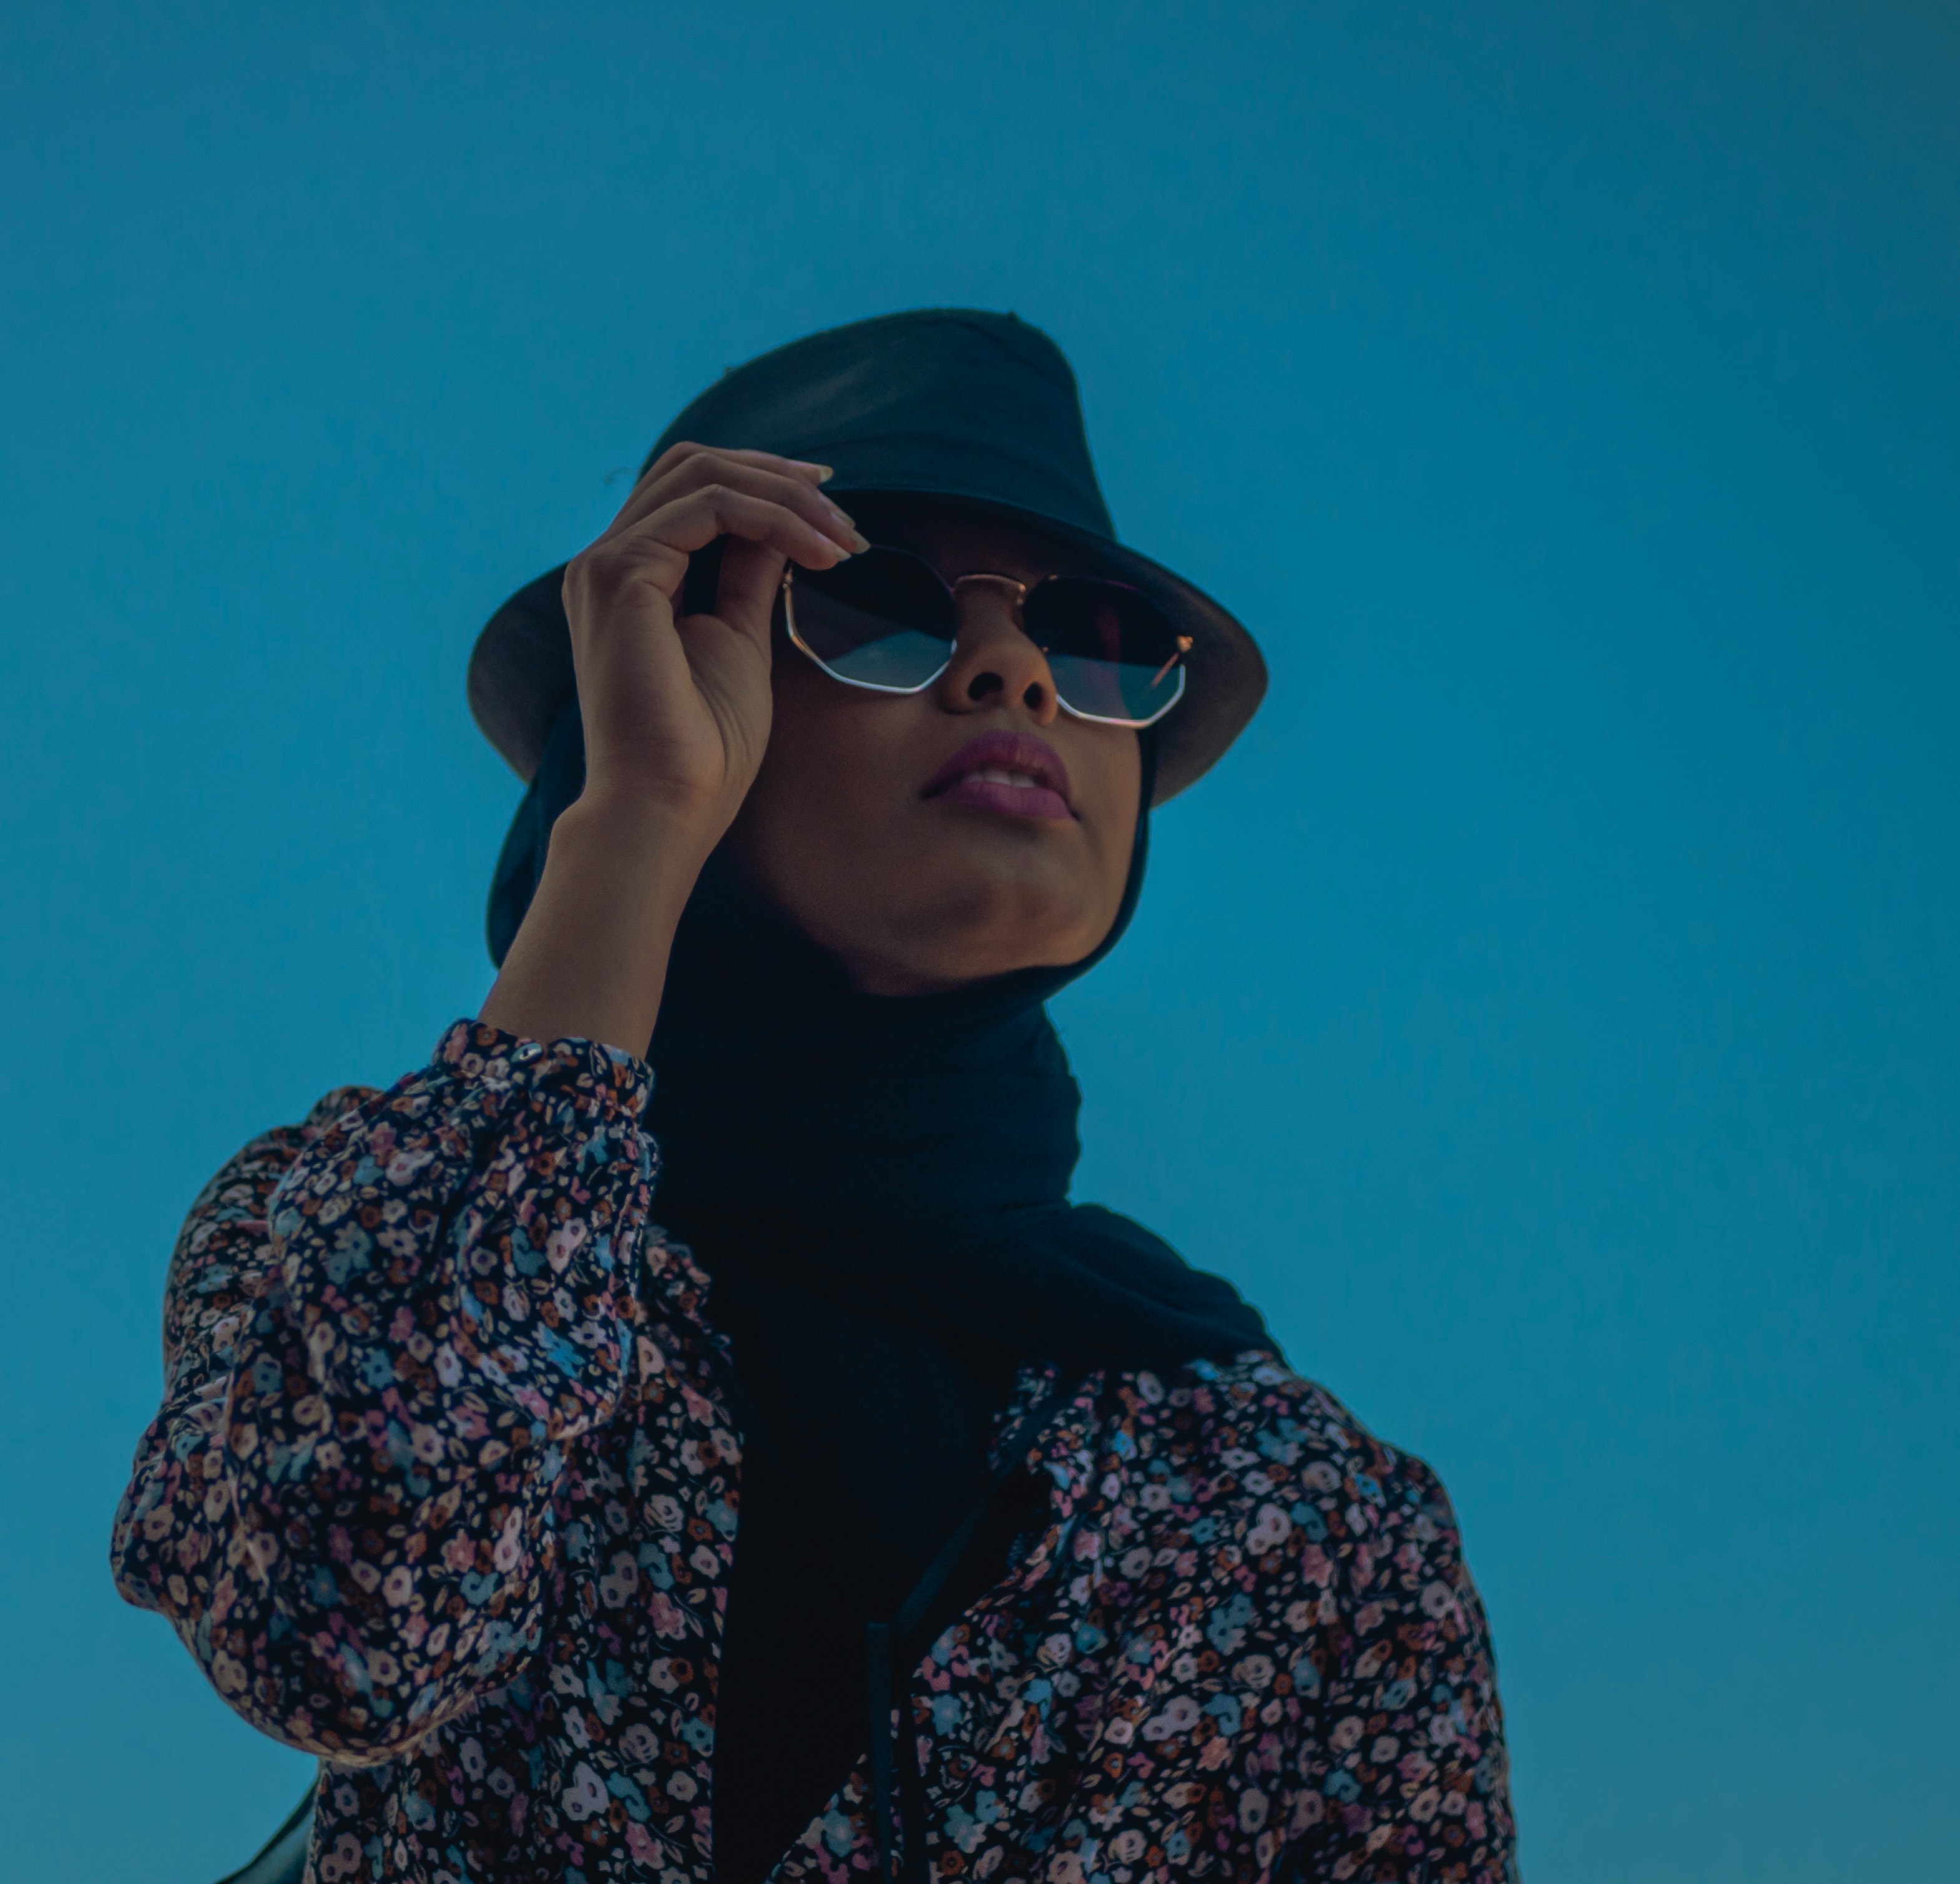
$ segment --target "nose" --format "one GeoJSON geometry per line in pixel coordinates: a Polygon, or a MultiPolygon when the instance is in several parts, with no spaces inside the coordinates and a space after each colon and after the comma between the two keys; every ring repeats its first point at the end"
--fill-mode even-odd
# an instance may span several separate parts
{"type": "Polygon", "coordinates": [[[970,714],[1004,704],[1018,706],[1039,727],[1052,724],[1059,711],[1053,678],[1044,654],[1022,629],[1020,614],[1020,585],[1005,578],[977,575],[963,578],[956,586],[959,626],[953,658],[934,688],[940,706],[950,713],[970,714]]]}

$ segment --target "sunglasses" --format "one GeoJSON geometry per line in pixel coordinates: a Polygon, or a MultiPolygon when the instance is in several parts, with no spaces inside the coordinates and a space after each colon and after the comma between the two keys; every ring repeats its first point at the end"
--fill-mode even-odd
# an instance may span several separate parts
{"type": "Polygon", "coordinates": [[[956,592],[961,583],[1004,583],[1015,590],[1022,629],[1046,658],[1060,705],[1075,718],[1138,729],[1160,721],[1182,696],[1192,637],[1179,633],[1168,618],[1137,589],[1110,580],[1053,575],[1028,587],[1007,576],[969,574],[950,584],[930,562],[908,552],[876,545],[827,571],[785,568],[781,589],[785,627],[793,644],[834,679],[851,686],[895,695],[918,694],[932,685],[950,665],[957,633],[956,592]],[[797,597],[819,598],[798,613],[797,597]]]}

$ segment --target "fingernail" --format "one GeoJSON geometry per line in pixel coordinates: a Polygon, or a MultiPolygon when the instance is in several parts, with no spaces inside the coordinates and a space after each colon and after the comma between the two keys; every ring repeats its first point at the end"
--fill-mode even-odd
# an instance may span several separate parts
{"type": "Polygon", "coordinates": [[[853,527],[851,533],[854,552],[861,552],[867,550],[872,546],[869,540],[853,527]]]}
{"type": "Polygon", "coordinates": [[[835,475],[834,468],[810,461],[794,461],[800,467],[818,473],[818,482],[821,483],[829,482],[835,475]]]}
{"type": "Polygon", "coordinates": [[[848,527],[854,527],[854,519],[834,501],[826,499],[829,511],[835,517],[848,527]]]}

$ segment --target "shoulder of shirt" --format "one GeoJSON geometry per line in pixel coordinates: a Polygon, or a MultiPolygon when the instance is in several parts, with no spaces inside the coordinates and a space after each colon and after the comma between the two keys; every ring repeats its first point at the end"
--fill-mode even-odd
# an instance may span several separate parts
{"type": "Polygon", "coordinates": [[[1453,1530],[1456,1523],[1440,1479],[1426,1461],[1378,1437],[1325,1386],[1300,1375],[1269,1353],[1249,1352],[1227,1364],[1198,1360],[1173,1373],[1128,1375],[1146,1402],[1153,1388],[1163,1396],[1158,1410],[1184,1414],[1175,1445],[1205,1471],[1230,1472],[1237,1485],[1236,1501],[1255,1507],[1263,1501],[1261,1477],[1284,1475],[1297,1483],[1306,1466],[1325,1467],[1318,1475],[1368,1505],[1427,1518],[1453,1530]]]}
{"type": "Polygon", "coordinates": [[[298,1130],[309,1141],[336,1124],[346,1116],[383,1096],[381,1089],[362,1084],[348,1084],[328,1092],[313,1105],[298,1130]]]}

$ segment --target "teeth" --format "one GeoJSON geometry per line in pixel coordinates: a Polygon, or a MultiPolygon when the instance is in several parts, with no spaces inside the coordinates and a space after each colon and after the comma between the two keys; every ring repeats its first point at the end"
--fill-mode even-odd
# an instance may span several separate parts
{"type": "Polygon", "coordinates": [[[1034,788],[1038,782],[1032,775],[1020,772],[1011,772],[997,768],[984,768],[969,776],[985,781],[1023,788],[1034,788]]]}

